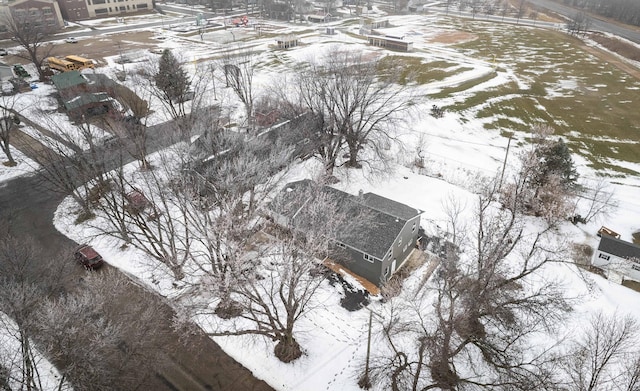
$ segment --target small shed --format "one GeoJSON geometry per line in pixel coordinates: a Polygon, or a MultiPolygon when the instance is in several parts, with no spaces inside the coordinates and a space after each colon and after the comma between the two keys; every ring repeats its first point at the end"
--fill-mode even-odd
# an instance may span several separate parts
{"type": "Polygon", "coordinates": [[[331,14],[329,13],[319,12],[318,12],[308,15],[307,16],[307,21],[315,23],[320,23],[329,22],[331,19],[331,14]]]}
{"type": "Polygon", "coordinates": [[[407,41],[395,37],[379,36],[371,35],[367,37],[370,45],[375,46],[382,47],[391,50],[405,52],[410,52],[413,48],[413,42],[407,41]]]}
{"type": "Polygon", "coordinates": [[[277,45],[279,49],[287,49],[289,48],[298,46],[299,42],[299,40],[297,36],[293,35],[285,35],[287,36],[282,36],[277,39],[277,45]]]}

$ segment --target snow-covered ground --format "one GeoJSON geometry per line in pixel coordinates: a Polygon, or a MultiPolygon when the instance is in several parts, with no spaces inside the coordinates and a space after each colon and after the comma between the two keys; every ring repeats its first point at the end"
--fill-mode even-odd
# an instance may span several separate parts
{"type": "MultiPolygon", "coordinates": [[[[27,385],[22,382],[23,376],[22,347],[20,343],[21,337],[18,327],[13,320],[0,311],[0,368],[7,370],[8,381],[7,385],[9,390],[18,390],[27,389],[27,385]]],[[[38,376],[35,376],[37,382],[36,386],[42,390],[64,390],[69,391],[72,389],[66,381],[61,382],[61,376],[54,366],[48,361],[43,356],[36,348],[32,346],[34,365],[39,371],[38,376]]],[[[33,387],[32,383],[29,387],[33,387]]]]}
{"type": "MultiPolygon", "coordinates": [[[[430,60],[443,60],[460,65],[464,70],[442,80],[416,87],[415,96],[439,92],[442,88],[462,85],[467,81],[495,74],[486,81],[462,92],[457,97],[419,102],[401,135],[406,150],[397,152],[393,161],[394,171],[390,176],[373,179],[359,171],[338,170],[337,174],[341,181],[336,187],[356,195],[359,190],[370,191],[425,211],[422,224],[428,229],[443,222],[446,218],[443,206],[451,198],[462,200],[471,207],[476,182],[480,179],[492,176],[501,169],[507,146],[507,139],[496,132],[491,132],[484,128],[487,119],[447,112],[442,119],[427,115],[432,104],[445,106],[453,100],[463,100],[475,89],[484,89],[508,83],[527,84],[508,64],[500,64],[500,71],[494,64],[472,58],[443,44],[430,43],[427,37],[433,36],[441,26],[430,26],[433,16],[390,17],[398,33],[407,32],[416,37],[414,53],[406,54],[430,60]],[[418,170],[411,164],[417,155],[418,146],[425,151],[427,169],[418,170]]],[[[246,337],[215,337],[225,351],[278,390],[359,390],[357,383],[366,350],[368,311],[348,312],[339,305],[340,293],[328,284],[322,286],[317,299],[325,304],[302,319],[297,327],[297,338],[305,351],[303,357],[290,364],[281,363],[274,357],[272,342],[260,338],[246,337]]],[[[166,270],[148,267],[153,263],[143,254],[133,249],[122,250],[113,240],[94,236],[95,232],[89,225],[74,225],[74,203],[67,198],[56,212],[55,223],[59,230],[78,242],[91,242],[109,263],[135,276],[151,287],[170,297],[180,297],[182,286],[173,286],[166,270]]],[[[349,28],[340,29],[336,35],[323,35],[321,26],[312,34],[306,25],[302,46],[286,51],[272,51],[273,39],[255,39],[239,42],[239,48],[250,44],[266,65],[276,58],[279,65],[261,67],[254,83],[259,89],[268,85],[270,79],[287,71],[289,65],[320,58],[338,47],[361,50],[378,57],[388,53],[382,49],[369,47],[349,33],[349,28]]],[[[572,317],[569,327],[591,312],[599,309],[627,311],[640,320],[640,307],[631,304],[639,299],[638,293],[611,283],[597,276],[588,276],[589,287],[575,267],[560,264],[552,266],[555,273],[565,279],[568,292],[584,298],[572,317]]],[[[622,239],[631,240],[631,233],[640,229],[640,204],[637,194],[640,178],[628,176],[610,182],[620,206],[606,219],[606,225],[623,234],[622,239]]],[[[218,33],[205,33],[203,45],[198,36],[189,39],[170,35],[162,42],[161,47],[173,49],[183,58],[190,72],[207,65],[207,61],[221,51],[228,49],[223,43],[229,38],[218,33]]],[[[562,227],[562,235],[576,243],[598,245],[595,233],[603,221],[596,221],[586,225],[574,226],[568,223],[562,227]]],[[[44,86],[24,95],[26,111],[45,110],[49,89],[44,86]]],[[[17,152],[22,172],[0,166],[0,181],[27,171],[31,164],[17,152]]],[[[289,179],[295,179],[314,176],[319,168],[312,163],[306,163],[296,168],[289,179]]],[[[595,178],[600,174],[588,168],[585,160],[575,156],[579,172],[583,178],[595,178]]],[[[564,90],[572,88],[573,80],[565,80],[549,91],[561,97],[564,90]]],[[[206,317],[195,319],[205,330],[215,327],[216,321],[206,317]]],[[[292,27],[274,23],[282,35],[299,31],[303,27],[292,27]]],[[[152,101],[152,108],[156,113],[151,123],[162,122],[161,106],[152,101]]],[[[420,269],[406,282],[409,287],[416,284],[424,270],[420,269]]],[[[120,66],[110,61],[109,66],[97,71],[109,73],[120,66]]],[[[640,166],[629,163],[622,164],[640,173],[640,166]]],[[[514,142],[510,154],[515,157],[519,146],[514,142]]],[[[135,91],[135,79],[125,81],[135,91]]],[[[128,72],[139,65],[126,63],[128,72]]],[[[65,123],[63,117],[56,117],[56,123],[65,123]]],[[[373,309],[384,304],[373,302],[373,309]]],[[[244,37],[255,33],[244,31],[244,37]]]]}

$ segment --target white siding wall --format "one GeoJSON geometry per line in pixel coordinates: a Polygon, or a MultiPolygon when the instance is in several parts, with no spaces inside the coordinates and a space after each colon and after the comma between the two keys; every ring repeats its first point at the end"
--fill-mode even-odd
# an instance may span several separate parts
{"type": "Polygon", "coordinates": [[[592,264],[603,269],[608,272],[612,272],[612,274],[619,273],[624,275],[627,279],[631,279],[640,282],[640,263],[631,261],[599,250],[596,250],[592,259],[592,264]]]}

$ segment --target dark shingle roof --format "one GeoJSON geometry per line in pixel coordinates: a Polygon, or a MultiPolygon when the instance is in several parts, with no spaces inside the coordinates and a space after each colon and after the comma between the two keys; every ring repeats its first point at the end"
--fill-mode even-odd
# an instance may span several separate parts
{"type": "Polygon", "coordinates": [[[373,193],[366,193],[362,195],[362,203],[374,209],[388,214],[401,219],[408,220],[415,217],[421,213],[419,210],[398,202],[389,199],[373,193]]]}
{"type": "MultiPolygon", "coordinates": [[[[349,246],[381,259],[385,257],[387,251],[391,247],[407,220],[418,215],[420,211],[373,194],[367,198],[375,200],[377,205],[385,204],[395,206],[394,213],[403,216],[396,216],[363,202],[364,197],[357,197],[342,191],[324,185],[320,189],[322,194],[336,207],[336,213],[343,214],[340,218],[345,220],[345,224],[335,232],[335,239],[349,246]],[[410,209],[414,213],[409,213],[410,209]]],[[[270,209],[291,219],[294,226],[301,229],[308,222],[305,218],[305,209],[315,202],[313,195],[299,196],[315,185],[310,179],[288,183],[283,190],[271,202],[270,209]]],[[[327,211],[327,219],[333,213],[332,211],[327,211]]]]}
{"type": "Polygon", "coordinates": [[[598,250],[623,258],[629,259],[630,258],[640,258],[640,246],[634,244],[623,240],[617,239],[611,236],[606,235],[602,235],[599,246],[598,245],[598,250]]]}

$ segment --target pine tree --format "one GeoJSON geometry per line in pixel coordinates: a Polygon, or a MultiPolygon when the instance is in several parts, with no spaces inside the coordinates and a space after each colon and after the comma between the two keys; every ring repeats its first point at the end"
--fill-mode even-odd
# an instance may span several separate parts
{"type": "Polygon", "coordinates": [[[540,158],[540,163],[537,174],[535,177],[535,182],[538,186],[542,186],[548,183],[552,177],[556,177],[560,179],[560,184],[566,191],[575,187],[578,177],[569,149],[562,139],[558,139],[558,141],[541,145],[536,151],[536,155],[540,158]]]}
{"type": "Polygon", "coordinates": [[[159,61],[158,71],[154,78],[157,88],[162,91],[166,98],[178,102],[184,101],[190,87],[190,82],[186,72],[175,56],[172,53],[169,49],[165,49],[162,54],[159,61]]]}

